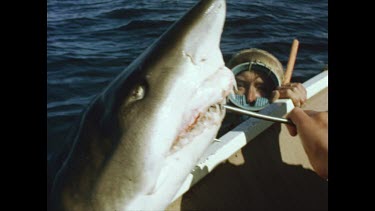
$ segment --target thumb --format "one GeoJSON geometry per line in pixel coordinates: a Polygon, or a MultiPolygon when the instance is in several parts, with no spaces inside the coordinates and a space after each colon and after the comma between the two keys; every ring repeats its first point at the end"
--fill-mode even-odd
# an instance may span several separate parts
{"type": "Polygon", "coordinates": [[[296,136],[298,134],[297,131],[297,130],[296,126],[292,125],[286,124],[286,126],[288,130],[290,135],[292,136],[296,136]]]}

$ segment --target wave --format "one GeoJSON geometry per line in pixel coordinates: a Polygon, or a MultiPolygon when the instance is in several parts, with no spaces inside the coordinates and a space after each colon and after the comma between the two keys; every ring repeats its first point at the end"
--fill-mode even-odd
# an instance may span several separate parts
{"type": "Polygon", "coordinates": [[[153,11],[152,10],[144,8],[122,8],[118,9],[115,9],[111,11],[101,14],[100,17],[106,18],[117,19],[124,19],[131,18],[139,16],[146,14],[148,14],[153,11]]]}
{"type": "Polygon", "coordinates": [[[118,28],[117,30],[125,30],[144,29],[148,29],[152,28],[165,27],[169,26],[173,24],[173,21],[159,20],[132,20],[127,24],[118,28]]]}

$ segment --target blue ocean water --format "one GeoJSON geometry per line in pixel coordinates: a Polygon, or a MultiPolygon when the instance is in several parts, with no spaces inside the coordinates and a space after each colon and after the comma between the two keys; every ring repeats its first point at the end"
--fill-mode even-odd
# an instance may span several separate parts
{"type": "MultiPolygon", "coordinates": [[[[67,135],[73,128],[85,106],[140,54],[151,44],[172,24],[197,2],[196,0],[69,0],[62,1],[53,0],[47,0],[47,161],[51,159],[62,147],[67,140],[67,135]]],[[[278,57],[285,69],[288,60],[291,44],[294,38],[298,39],[300,43],[292,80],[302,82],[319,73],[328,61],[328,0],[318,0],[314,1],[302,0],[293,1],[285,0],[227,0],[227,15],[220,48],[227,62],[233,54],[242,49],[254,47],[266,50],[278,57]]]]}

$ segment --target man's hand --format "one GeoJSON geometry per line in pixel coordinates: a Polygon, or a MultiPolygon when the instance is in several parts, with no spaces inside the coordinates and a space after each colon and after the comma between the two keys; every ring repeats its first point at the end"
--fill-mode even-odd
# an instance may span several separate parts
{"type": "Polygon", "coordinates": [[[272,92],[271,98],[271,102],[273,102],[280,98],[281,99],[285,99],[290,98],[292,101],[295,107],[301,107],[305,104],[307,96],[307,93],[305,87],[300,83],[289,83],[280,86],[276,88],[277,89],[272,92]]]}
{"type": "Polygon", "coordinates": [[[296,126],[286,125],[288,129],[291,136],[299,135],[302,141],[303,146],[311,164],[316,173],[320,176],[326,179],[328,178],[328,112],[320,112],[308,110],[305,111],[299,108],[294,108],[287,116],[296,126]]]}

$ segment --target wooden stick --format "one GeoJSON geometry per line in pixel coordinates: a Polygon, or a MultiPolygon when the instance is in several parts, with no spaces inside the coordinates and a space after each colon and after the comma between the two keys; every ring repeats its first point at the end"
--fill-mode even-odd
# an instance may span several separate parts
{"type": "Polygon", "coordinates": [[[299,41],[296,39],[294,39],[292,45],[290,54],[289,59],[286,70],[284,75],[284,79],[283,84],[286,84],[290,82],[292,74],[294,67],[295,62],[298,48],[299,44],[299,41]]]}

